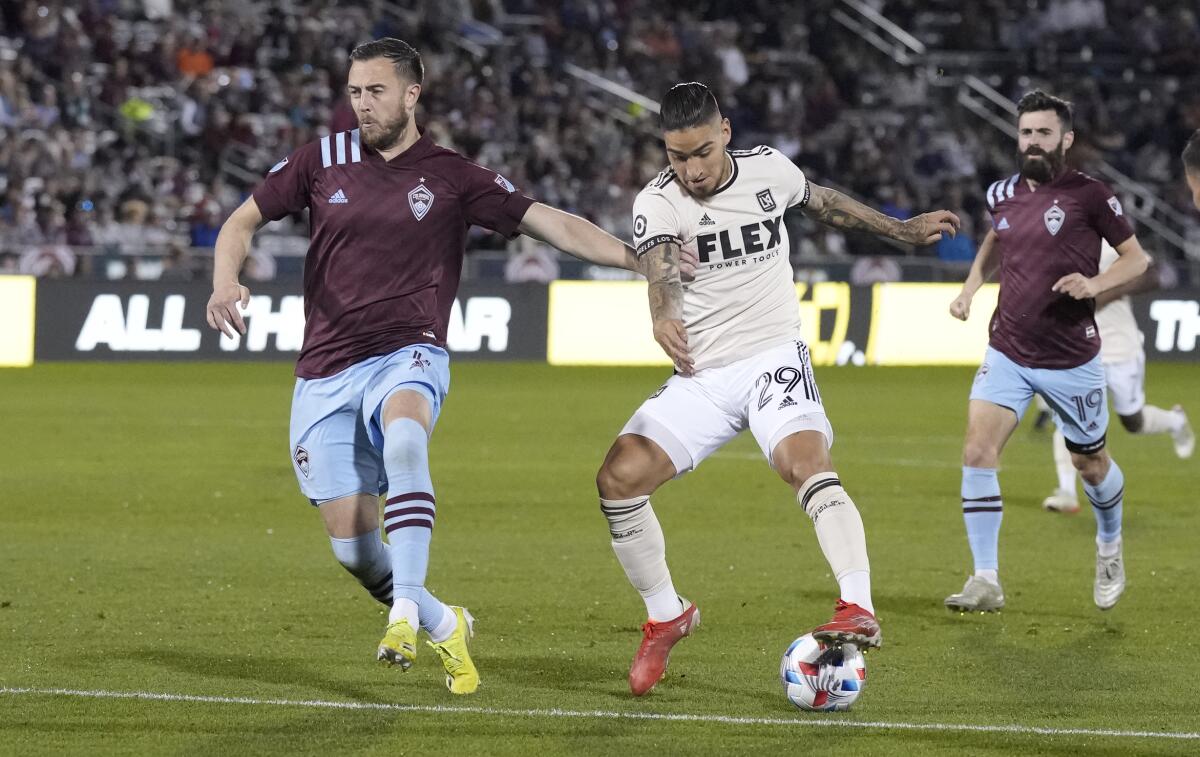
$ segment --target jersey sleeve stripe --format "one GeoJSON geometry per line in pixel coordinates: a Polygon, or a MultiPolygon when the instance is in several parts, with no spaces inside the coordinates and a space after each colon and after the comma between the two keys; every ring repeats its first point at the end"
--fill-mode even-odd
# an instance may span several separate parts
{"type": "Polygon", "coordinates": [[[1005,187],[1005,199],[1011,199],[1014,195],[1018,175],[1013,175],[1009,180],[1005,187]]]}
{"type": "Polygon", "coordinates": [[[346,132],[340,132],[335,135],[336,141],[336,160],[337,164],[341,165],[346,163],[346,132]]]}
{"type": "Polygon", "coordinates": [[[754,148],[746,149],[729,150],[730,154],[736,157],[750,157],[760,155],[767,155],[771,154],[771,149],[763,144],[754,148]]]}
{"type": "Polygon", "coordinates": [[[322,164],[326,169],[332,165],[330,142],[330,136],[323,136],[320,141],[321,146],[322,164]]]}
{"type": "Polygon", "coordinates": [[[997,190],[1001,183],[998,181],[993,183],[988,187],[987,194],[987,200],[989,208],[994,208],[996,204],[996,200],[997,190]]]}
{"type": "Polygon", "coordinates": [[[361,162],[360,141],[360,129],[355,129],[350,132],[350,144],[351,162],[361,162]]]}
{"type": "Polygon", "coordinates": [[[649,238],[642,242],[636,249],[637,256],[640,257],[653,248],[662,244],[671,243],[681,244],[679,238],[673,235],[665,234],[660,234],[649,238]]]}

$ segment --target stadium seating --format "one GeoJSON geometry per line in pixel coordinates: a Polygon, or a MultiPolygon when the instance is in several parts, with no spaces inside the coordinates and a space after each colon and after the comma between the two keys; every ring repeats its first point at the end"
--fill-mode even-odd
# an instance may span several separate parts
{"type": "MultiPolygon", "coordinates": [[[[52,275],[157,275],[159,268],[129,263],[136,256],[182,260],[174,275],[201,275],[218,225],[268,167],[296,146],[354,121],[342,92],[348,50],[358,41],[387,34],[409,38],[423,51],[428,71],[422,115],[437,139],[500,171],[537,198],[581,214],[628,239],[631,199],[665,162],[647,111],[563,71],[575,67],[653,99],[674,81],[698,78],[714,84],[740,145],[770,143],[790,154],[816,181],[838,186],[899,216],[942,205],[961,213],[971,240],[985,227],[980,188],[1012,168],[1012,144],[932,89],[928,79],[896,65],[834,19],[846,0],[783,4],[761,0],[693,2],[566,0],[556,6],[525,0],[485,3],[338,3],[211,0],[204,2],[0,2],[0,268],[52,275]]],[[[1052,0],[1015,12],[1010,3],[985,2],[977,14],[945,0],[904,0],[872,4],[931,48],[929,60],[979,75],[1009,97],[1038,82],[1075,99],[1079,109],[1079,158],[1103,157],[1170,203],[1184,207],[1177,156],[1183,137],[1200,122],[1200,106],[1177,94],[1195,92],[1200,26],[1187,2],[1052,0]],[[1114,34],[1115,24],[1129,24],[1137,34],[1114,34]]],[[[960,261],[974,254],[970,242],[911,252],[868,238],[847,238],[792,216],[795,261],[812,266],[856,255],[904,255],[960,261]]],[[[272,226],[261,271],[295,274],[306,228],[298,220],[272,226]]],[[[495,249],[501,242],[481,233],[473,246],[495,249]]],[[[502,264],[469,268],[475,275],[504,270],[502,264]]],[[[581,267],[564,265],[563,275],[580,275],[581,267]]]]}

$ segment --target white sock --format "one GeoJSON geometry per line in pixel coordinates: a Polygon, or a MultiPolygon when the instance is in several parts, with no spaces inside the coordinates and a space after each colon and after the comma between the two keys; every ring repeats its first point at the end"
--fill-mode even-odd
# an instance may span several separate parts
{"type": "Polygon", "coordinates": [[[999,585],[998,576],[998,570],[994,569],[977,569],[974,575],[984,579],[996,585],[999,585]]]}
{"type": "Polygon", "coordinates": [[[1076,470],[1071,460],[1070,454],[1066,447],[1065,438],[1060,430],[1056,429],[1053,435],[1053,454],[1058,481],[1058,489],[1075,494],[1076,490],[1076,470]]]}
{"type": "Polygon", "coordinates": [[[839,586],[842,600],[859,606],[865,609],[873,615],[874,611],[871,596],[870,576],[869,571],[857,570],[848,573],[838,579],[839,586]]]}
{"type": "Polygon", "coordinates": [[[408,620],[411,627],[415,630],[418,628],[418,623],[419,607],[417,602],[406,598],[396,598],[389,613],[389,624],[397,622],[403,619],[408,620]]]}
{"type": "Polygon", "coordinates": [[[1097,539],[1098,554],[1102,557],[1113,557],[1120,553],[1121,550],[1122,540],[1119,538],[1112,542],[1104,542],[1097,539]]]}
{"type": "Polygon", "coordinates": [[[856,604],[873,613],[873,606],[870,596],[869,565],[863,523],[855,505],[841,485],[836,473],[824,472],[813,475],[805,481],[797,494],[797,499],[806,513],[812,519],[820,546],[839,584],[843,600],[856,604]]]}
{"type": "Polygon", "coordinates": [[[1184,420],[1182,413],[1170,411],[1151,405],[1145,405],[1142,409],[1143,426],[1137,434],[1156,434],[1175,433],[1182,428],[1184,420]]]}
{"type": "Polygon", "coordinates": [[[683,611],[683,603],[675,591],[673,586],[670,585],[659,591],[643,596],[649,619],[656,622],[662,622],[672,620],[680,616],[683,611]]]}
{"type": "Polygon", "coordinates": [[[601,499],[601,510],[608,521],[614,551],[630,582],[643,597],[650,620],[657,622],[672,620],[682,613],[683,607],[674,588],[665,558],[665,540],[659,523],[647,496],[621,500],[601,499]]]}
{"type": "Polygon", "coordinates": [[[444,610],[442,620],[435,626],[427,630],[431,639],[435,643],[440,643],[447,640],[452,635],[456,628],[457,624],[457,617],[453,611],[447,605],[444,610]]]}

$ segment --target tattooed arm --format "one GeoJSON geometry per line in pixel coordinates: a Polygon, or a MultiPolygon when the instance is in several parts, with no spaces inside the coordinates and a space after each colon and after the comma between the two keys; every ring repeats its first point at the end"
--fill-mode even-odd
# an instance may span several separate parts
{"type": "Polygon", "coordinates": [[[641,265],[648,281],[648,292],[654,337],[672,361],[677,371],[683,375],[691,375],[694,363],[688,352],[687,337],[683,322],[683,290],[680,271],[681,248],[677,241],[666,241],[646,251],[641,260],[641,265]]]}
{"type": "Polygon", "coordinates": [[[904,222],[879,212],[835,190],[811,184],[811,197],[804,209],[806,213],[815,219],[830,226],[851,231],[870,232],[914,245],[926,245],[935,243],[946,233],[954,237],[961,223],[956,215],[945,209],[919,215],[904,222]]]}

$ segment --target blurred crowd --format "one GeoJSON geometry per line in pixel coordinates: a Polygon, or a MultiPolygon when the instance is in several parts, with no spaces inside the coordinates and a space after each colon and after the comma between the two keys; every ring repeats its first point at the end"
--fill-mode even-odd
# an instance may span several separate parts
{"type": "MultiPolygon", "coordinates": [[[[433,0],[339,2],[335,0],[0,0],[0,273],[18,270],[45,275],[197,276],[222,221],[273,162],[322,134],[355,126],[344,92],[348,51],[358,42],[388,34],[410,40],[422,51],[428,72],[418,117],[438,141],[502,172],[531,196],[588,217],[625,239],[631,235],[629,212],[635,193],[666,164],[653,121],[642,109],[568,74],[573,64],[655,100],[677,80],[701,80],[712,84],[733,124],[736,147],[770,143],[792,157],[814,181],[844,189],[900,218],[939,206],[961,213],[965,234],[917,254],[968,262],[984,229],[983,187],[1015,168],[1015,145],[953,104],[953,92],[879,53],[832,19],[839,0],[791,3],[768,0],[433,0]],[[134,264],[150,252],[153,264],[134,264]]],[[[867,0],[871,5],[934,49],[969,53],[954,58],[1011,97],[1038,83],[1077,102],[1080,161],[1102,157],[1183,206],[1177,155],[1188,132],[1200,126],[1200,31],[1193,2],[1110,0],[989,0],[968,6],[946,0],[867,0]]],[[[849,239],[796,215],[789,217],[798,262],[902,253],[870,237],[849,239]]],[[[265,279],[282,270],[270,253],[303,251],[304,219],[270,226],[248,274],[265,279]]],[[[515,245],[508,270],[513,277],[551,278],[560,267],[537,245],[515,245]]],[[[475,247],[503,245],[501,240],[480,233],[475,247]]]]}

